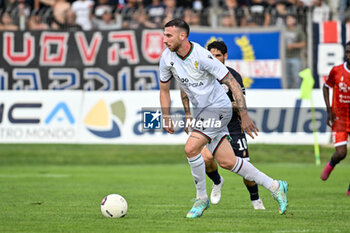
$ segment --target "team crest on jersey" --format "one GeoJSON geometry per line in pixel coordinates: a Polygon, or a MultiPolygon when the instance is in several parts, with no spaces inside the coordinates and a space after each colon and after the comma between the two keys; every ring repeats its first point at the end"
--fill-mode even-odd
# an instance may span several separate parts
{"type": "Polygon", "coordinates": [[[198,62],[196,60],[194,64],[196,68],[198,71],[198,62]]]}

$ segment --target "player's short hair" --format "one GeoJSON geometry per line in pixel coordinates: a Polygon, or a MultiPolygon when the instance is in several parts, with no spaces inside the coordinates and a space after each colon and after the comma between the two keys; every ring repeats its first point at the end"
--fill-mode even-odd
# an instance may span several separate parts
{"type": "Polygon", "coordinates": [[[345,45],[345,47],[348,46],[350,46],[350,41],[348,41],[345,45]]]}
{"type": "Polygon", "coordinates": [[[174,26],[179,28],[185,30],[185,31],[187,35],[187,37],[189,36],[190,28],[188,24],[182,19],[178,18],[174,18],[176,19],[171,20],[165,24],[164,28],[169,27],[170,27],[174,26]]]}
{"type": "Polygon", "coordinates": [[[207,48],[210,52],[211,49],[216,49],[220,51],[223,55],[227,53],[227,48],[226,44],[222,41],[213,41],[215,42],[211,42],[207,47],[207,48]]]}

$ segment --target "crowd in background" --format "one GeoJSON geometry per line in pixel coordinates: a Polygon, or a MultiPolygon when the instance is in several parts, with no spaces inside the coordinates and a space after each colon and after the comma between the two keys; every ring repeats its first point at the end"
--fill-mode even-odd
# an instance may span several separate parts
{"type": "Polygon", "coordinates": [[[63,30],[67,31],[88,30],[101,30],[134,29],[143,27],[152,28],[162,28],[165,23],[174,18],[183,18],[191,27],[200,26],[235,28],[240,27],[252,27],[281,26],[285,27],[286,60],[285,60],[287,88],[296,88],[300,86],[300,80],[297,73],[305,66],[306,48],[306,24],[311,21],[317,23],[329,20],[339,20],[345,23],[350,21],[350,0],[183,0],[179,1],[173,0],[0,0],[0,31],[33,30],[63,30]]]}
{"type": "Polygon", "coordinates": [[[173,0],[0,0],[0,30],[62,30],[94,30],[127,29],[140,27],[161,28],[170,18],[181,17],[192,26],[251,27],[285,25],[288,14],[294,16],[301,25],[305,25],[307,12],[311,12],[313,22],[319,22],[331,19],[338,19],[344,22],[350,22],[350,16],[349,12],[350,0],[234,0],[183,0],[179,1],[173,0]]]}

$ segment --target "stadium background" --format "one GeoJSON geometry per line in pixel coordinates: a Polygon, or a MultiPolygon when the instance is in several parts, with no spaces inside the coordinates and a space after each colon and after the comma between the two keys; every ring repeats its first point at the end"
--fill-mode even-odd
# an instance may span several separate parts
{"type": "MultiPolygon", "coordinates": [[[[187,136],[182,129],[174,136],[151,132],[152,137],[148,137],[150,133],[142,131],[143,108],[152,108],[159,107],[158,99],[159,81],[158,61],[164,48],[162,41],[162,29],[138,28],[133,30],[75,31],[12,31],[0,32],[0,65],[0,95],[2,96],[0,106],[0,137],[2,142],[45,143],[136,143],[147,144],[182,143],[187,136]],[[117,128],[119,133],[110,133],[117,128]]],[[[242,75],[247,90],[247,101],[253,118],[262,132],[262,136],[250,142],[296,143],[313,144],[310,108],[310,101],[300,100],[298,89],[286,89],[284,28],[275,26],[259,28],[233,28],[228,31],[222,28],[216,29],[205,27],[192,29],[190,39],[204,46],[216,39],[224,40],[228,46],[228,58],[226,64],[234,68],[242,75]]],[[[324,106],[320,86],[333,65],[341,63],[344,55],[343,46],[348,39],[350,27],[337,21],[327,21],[320,23],[307,24],[312,35],[307,47],[308,55],[304,68],[311,68],[315,82],[313,97],[315,99],[317,127],[321,144],[327,144],[330,140],[329,130],[326,126],[327,115],[324,106]]],[[[172,107],[182,114],[179,98],[173,97],[172,107]]],[[[172,96],[178,96],[177,85],[172,82],[172,96]]]]}
{"type": "MultiPolygon", "coordinates": [[[[186,134],[180,128],[174,135],[142,130],[142,114],[145,108],[159,108],[158,59],[164,47],[161,42],[162,30],[159,19],[150,17],[152,7],[147,9],[151,1],[96,1],[93,13],[96,19],[101,20],[101,13],[110,12],[117,21],[108,29],[99,29],[100,21],[90,30],[82,30],[82,26],[72,23],[70,14],[65,15],[67,22],[56,22],[53,18],[63,4],[58,7],[51,1],[0,0],[0,144],[0,232],[198,232],[349,232],[349,199],[345,194],[348,184],[349,159],[339,164],[328,181],[324,182],[319,179],[322,167],[315,165],[310,104],[309,100],[300,100],[300,89],[287,89],[285,79],[285,26],[277,24],[277,5],[285,5],[288,14],[294,14],[307,36],[307,46],[301,55],[304,68],[309,67],[315,79],[313,94],[318,139],[320,143],[321,164],[325,163],[334,150],[330,143],[330,133],[326,123],[326,113],[320,88],[331,67],[344,61],[343,46],[349,39],[349,29],[347,7],[342,5],[345,1],[328,1],[329,8],[317,5],[317,1],[263,1],[271,17],[267,26],[261,17],[250,18],[246,14],[246,25],[235,25],[228,21],[227,1],[175,1],[177,6],[173,14],[190,20],[192,33],[190,39],[204,46],[213,39],[224,39],[229,48],[228,65],[238,70],[244,78],[250,114],[261,131],[256,140],[248,139],[251,158],[254,165],[271,176],[285,179],[290,183],[288,212],[282,216],[278,215],[276,204],[265,189],[258,189],[267,209],[262,212],[253,211],[248,194],[239,177],[221,169],[220,173],[225,179],[222,202],[217,206],[212,205],[198,221],[187,221],[184,217],[190,206],[194,193],[193,182],[183,149],[186,134]],[[110,193],[119,193],[127,199],[129,206],[126,218],[111,221],[100,214],[99,205],[103,197],[110,193]]],[[[172,105],[174,113],[182,113],[178,87],[172,82],[172,105]]],[[[253,1],[239,0],[240,6],[247,10],[253,1]]],[[[210,179],[206,185],[210,193],[210,179]]]]}

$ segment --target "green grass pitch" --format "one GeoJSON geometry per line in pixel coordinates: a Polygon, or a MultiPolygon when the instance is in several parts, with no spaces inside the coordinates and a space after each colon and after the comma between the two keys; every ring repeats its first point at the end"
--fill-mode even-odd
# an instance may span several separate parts
{"type": "MultiPolygon", "coordinates": [[[[0,144],[0,232],[46,233],[61,232],[83,233],[116,232],[251,232],[272,232],[276,233],[299,232],[350,232],[350,197],[345,195],[349,183],[350,159],[346,159],[336,167],[328,181],[324,182],[319,179],[322,168],[333,152],[333,147],[321,147],[322,166],[314,165],[313,146],[261,145],[250,145],[250,152],[253,164],[272,177],[287,180],[289,184],[288,198],[289,206],[285,215],[279,215],[277,204],[263,187],[259,187],[260,195],[266,207],[266,211],[254,211],[251,205],[248,193],[239,176],[221,168],[220,172],[225,178],[221,202],[217,205],[211,205],[200,219],[186,219],[185,216],[192,205],[191,199],[195,196],[195,190],[189,167],[183,151],[183,146],[61,145],[28,145],[0,144]],[[121,219],[107,219],[100,214],[100,203],[103,197],[111,193],[117,193],[124,196],[128,202],[129,208],[127,215],[121,219]]],[[[207,178],[207,189],[210,194],[211,183],[207,178]]]]}

